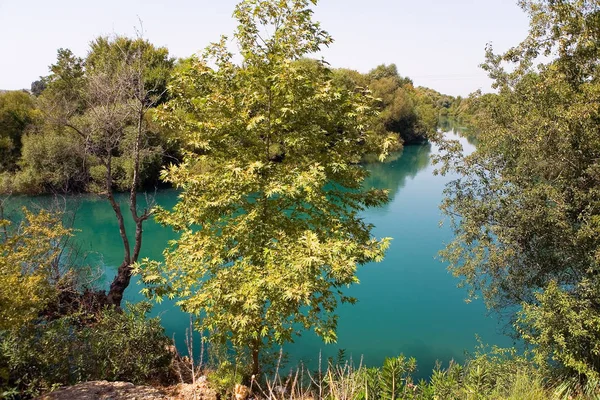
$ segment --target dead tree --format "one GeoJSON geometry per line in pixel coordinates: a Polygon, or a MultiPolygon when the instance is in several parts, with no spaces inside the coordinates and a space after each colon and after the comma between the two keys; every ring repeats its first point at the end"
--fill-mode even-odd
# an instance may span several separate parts
{"type": "MultiPolygon", "coordinates": [[[[141,185],[140,173],[143,155],[157,150],[150,147],[148,141],[148,113],[164,95],[164,89],[159,85],[151,85],[146,78],[149,70],[157,60],[147,56],[147,52],[157,51],[152,45],[139,38],[134,40],[118,37],[111,41],[100,37],[92,46],[92,52],[100,51],[91,61],[89,55],[84,70],[76,84],[60,85],[50,83],[44,94],[48,119],[78,135],[85,150],[86,158],[103,170],[103,177],[91,175],[89,188],[108,200],[115,214],[124,251],[123,259],[111,284],[107,298],[108,303],[120,308],[123,295],[130,282],[133,265],[138,261],[142,244],[143,224],[151,215],[151,203],[141,210],[138,206],[138,191],[141,185]],[[117,190],[123,190],[129,193],[128,199],[129,211],[135,225],[135,232],[131,243],[125,222],[124,210],[115,197],[117,190]],[[116,159],[132,161],[131,167],[117,176],[116,159]],[[95,44],[99,49],[94,49],[95,44]]],[[[165,52],[164,60],[158,59],[168,65],[172,65],[165,52]]],[[[54,82],[61,81],[59,76],[54,82]]]]}

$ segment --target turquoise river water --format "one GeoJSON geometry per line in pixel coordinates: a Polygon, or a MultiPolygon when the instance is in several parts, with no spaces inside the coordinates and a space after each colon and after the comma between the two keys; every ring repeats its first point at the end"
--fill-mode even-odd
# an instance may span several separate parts
{"type": "MultiPolygon", "coordinates": [[[[428,376],[437,360],[446,363],[452,359],[462,362],[466,351],[473,351],[477,343],[476,335],[485,343],[507,346],[513,345],[512,339],[502,333],[506,325],[494,315],[488,316],[482,301],[465,302],[466,290],[457,288],[458,280],[452,276],[436,255],[453,236],[448,224],[439,226],[443,218],[439,210],[445,184],[453,177],[436,176],[430,157],[438,150],[431,144],[406,147],[400,157],[387,163],[370,165],[371,176],[366,185],[389,189],[392,201],[384,207],[365,211],[364,218],[375,225],[374,234],[378,237],[392,237],[393,241],[383,262],[361,267],[357,273],[361,283],[347,290],[360,301],[355,305],[343,305],[339,309],[338,344],[325,346],[313,333],[308,332],[284,348],[292,362],[304,361],[313,367],[321,351],[323,358],[335,356],[340,347],[358,363],[362,357],[364,363],[371,366],[380,365],[385,357],[401,354],[417,357],[419,377],[428,376]]],[[[74,227],[79,230],[75,238],[82,251],[88,252],[88,261],[101,266],[105,283],[110,282],[122,258],[122,249],[115,218],[108,202],[93,196],[66,199],[68,208],[76,211],[74,227]]],[[[153,313],[160,315],[168,336],[174,336],[179,348],[184,349],[185,328],[189,326],[189,319],[171,301],[154,306],[153,313]]],[[[143,258],[161,259],[168,240],[176,236],[168,229],[148,220],[144,228],[143,258]]],[[[176,201],[177,193],[172,189],[157,192],[156,201],[164,207],[171,207],[176,201]]],[[[127,290],[125,298],[129,301],[141,301],[140,286],[134,282],[127,290]]],[[[45,202],[43,198],[15,197],[11,202],[12,207],[34,202],[45,202]]],[[[449,131],[448,135],[460,140],[467,152],[474,147],[465,139],[449,131]]]]}

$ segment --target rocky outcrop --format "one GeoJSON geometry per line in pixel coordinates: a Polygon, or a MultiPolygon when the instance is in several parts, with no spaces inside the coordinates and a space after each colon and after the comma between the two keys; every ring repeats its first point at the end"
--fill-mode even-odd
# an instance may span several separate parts
{"type": "MultiPolygon", "coordinates": [[[[97,381],[87,382],[64,388],[59,389],[51,393],[39,397],[38,400],[151,400],[217,400],[217,392],[209,388],[205,378],[201,377],[195,384],[181,384],[174,386],[159,389],[147,386],[137,386],[131,383],[123,382],[119,382],[97,381]]],[[[249,389],[248,389],[245,397],[238,400],[246,400],[249,389]]]]}
{"type": "Polygon", "coordinates": [[[174,398],[155,388],[146,386],[136,386],[131,383],[123,382],[91,381],[79,384],[74,386],[63,388],[38,398],[41,400],[110,400],[116,399],[131,400],[161,400],[174,398]]]}

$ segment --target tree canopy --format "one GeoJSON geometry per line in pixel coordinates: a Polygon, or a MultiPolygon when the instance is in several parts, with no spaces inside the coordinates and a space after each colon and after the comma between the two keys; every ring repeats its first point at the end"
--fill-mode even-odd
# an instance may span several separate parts
{"type": "Polygon", "coordinates": [[[409,144],[422,143],[435,134],[439,115],[444,108],[442,103],[437,103],[438,98],[443,96],[431,89],[415,88],[411,79],[400,75],[395,64],[389,65],[380,65],[365,74],[350,69],[339,69],[335,71],[335,81],[348,89],[352,90],[356,87],[368,88],[376,99],[376,108],[380,112],[376,120],[377,124],[375,128],[381,135],[385,135],[389,132],[394,133],[398,138],[400,143],[409,144]]]}
{"type": "Polygon", "coordinates": [[[600,15],[596,1],[557,1],[534,0],[521,2],[532,18],[529,36],[518,46],[501,55],[496,55],[489,46],[484,67],[495,81],[499,94],[478,96],[475,123],[479,131],[477,149],[472,155],[447,159],[446,166],[459,172],[461,176],[448,187],[444,211],[453,218],[456,237],[444,253],[452,271],[474,289],[474,294],[481,290],[489,305],[497,309],[523,304],[518,331],[531,342],[539,345],[538,350],[543,357],[552,357],[583,376],[598,377],[600,362],[598,347],[600,235],[600,96],[598,61],[600,54],[600,15]],[[582,318],[580,326],[571,324],[575,315],[582,318]],[[536,65],[543,54],[548,61],[536,65]]]}

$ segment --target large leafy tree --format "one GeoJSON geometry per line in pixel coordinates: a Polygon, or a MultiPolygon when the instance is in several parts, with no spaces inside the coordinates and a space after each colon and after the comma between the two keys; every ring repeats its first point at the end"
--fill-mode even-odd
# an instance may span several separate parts
{"type": "Polygon", "coordinates": [[[600,346],[598,324],[600,317],[600,121],[600,3],[587,0],[530,0],[520,2],[531,18],[531,27],[528,37],[518,46],[499,56],[489,47],[485,67],[494,81],[499,93],[475,98],[477,109],[475,123],[479,130],[477,150],[471,155],[446,158],[447,167],[456,169],[462,176],[448,187],[444,210],[455,219],[456,237],[443,254],[451,263],[450,269],[476,291],[481,289],[489,305],[497,309],[525,303],[524,310],[520,317],[519,332],[538,346],[539,355],[550,356],[584,376],[597,378],[600,371],[600,346]],[[544,63],[535,65],[541,55],[546,56],[544,63]]]}
{"type": "Polygon", "coordinates": [[[379,151],[382,155],[395,139],[372,134],[369,128],[373,117],[372,100],[367,92],[344,90],[332,83],[333,75],[324,62],[302,62],[301,58],[331,43],[331,37],[312,20],[308,0],[246,0],[238,5],[233,16],[240,22],[235,35],[242,57],[242,63],[237,65],[224,39],[208,48],[203,57],[187,59],[173,79],[172,100],[162,109],[161,119],[168,127],[178,130],[187,148],[184,161],[164,171],[164,179],[182,190],[179,201],[172,211],[159,210],[158,220],[180,231],[181,235],[165,253],[165,264],[147,262],[141,269],[148,294],[176,296],[184,310],[201,316],[199,329],[208,329],[212,342],[232,344],[238,351],[251,350],[253,373],[259,372],[260,354],[272,344],[292,341],[299,328],[312,329],[328,343],[336,339],[336,304],[355,300],[343,294],[342,288],[357,282],[356,269],[358,265],[382,258],[388,239],[378,240],[371,236],[371,227],[358,214],[365,207],[382,205],[389,199],[386,191],[362,189],[361,184],[368,173],[358,163],[365,151],[379,151]]]}

